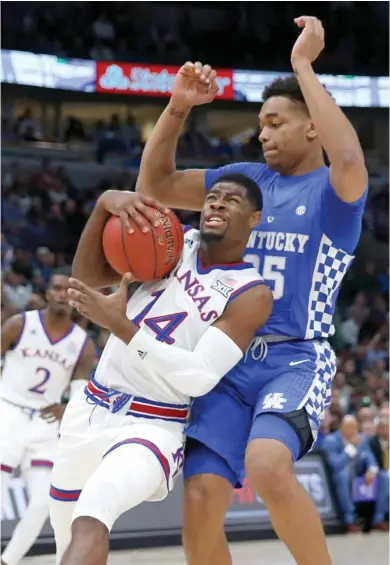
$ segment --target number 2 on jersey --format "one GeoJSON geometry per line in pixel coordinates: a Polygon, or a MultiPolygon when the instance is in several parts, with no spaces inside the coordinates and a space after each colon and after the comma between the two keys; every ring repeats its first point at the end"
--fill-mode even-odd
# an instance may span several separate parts
{"type": "Polygon", "coordinates": [[[156,340],[172,345],[176,340],[170,336],[184,320],[188,316],[188,312],[181,312],[147,318],[146,317],[156,302],[161,296],[163,294],[164,290],[152,292],[151,296],[154,297],[148,305],[132,320],[138,327],[142,321],[156,334],[156,340]]]}
{"type": "Polygon", "coordinates": [[[36,370],[36,374],[41,376],[43,377],[38,384],[33,387],[28,389],[31,393],[32,392],[39,394],[44,394],[45,390],[44,386],[50,378],[51,374],[50,375],[50,371],[45,368],[39,366],[36,370]]]}
{"type": "Polygon", "coordinates": [[[284,290],[284,271],[286,267],[286,257],[272,256],[265,255],[263,262],[263,269],[261,274],[260,265],[261,261],[259,256],[255,254],[248,254],[243,258],[247,262],[252,263],[254,267],[258,270],[261,275],[266,282],[273,282],[273,296],[276,301],[283,296],[284,290]]]}

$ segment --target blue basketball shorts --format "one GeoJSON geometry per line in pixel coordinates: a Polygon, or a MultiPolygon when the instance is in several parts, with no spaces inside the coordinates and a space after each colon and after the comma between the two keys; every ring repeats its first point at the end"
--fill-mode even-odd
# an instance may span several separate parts
{"type": "Polygon", "coordinates": [[[184,467],[184,478],[207,472],[225,477],[235,486],[239,486],[244,476],[245,451],[248,442],[258,438],[275,439],[286,445],[291,452],[293,460],[299,459],[314,447],[319,427],[331,397],[331,386],[336,370],[336,356],[326,340],[296,341],[268,344],[264,354],[264,344],[257,340],[248,350],[242,361],[207,395],[194,400],[191,412],[191,419],[186,429],[186,435],[197,442],[189,442],[184,467]],[[208,449],[200,449],[198,442],[208,449]],[[240,387],[236,388],[238,379],[240,387]],[[244,373],[247,380],[243,380],[244,373]]]}

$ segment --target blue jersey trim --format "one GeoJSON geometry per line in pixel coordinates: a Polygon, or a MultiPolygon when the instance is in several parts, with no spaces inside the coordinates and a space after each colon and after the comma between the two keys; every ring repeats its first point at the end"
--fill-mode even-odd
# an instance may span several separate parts
{"type": "Polygon", "coordinates": [[[226,306],[229,304],[236,298],[246,291],[253,287],[261,285],[265,285],[265,281],[255,280],[257,281],[252,281],[243,286],[232,293],[229,298],[226,304],[226,306]]]}

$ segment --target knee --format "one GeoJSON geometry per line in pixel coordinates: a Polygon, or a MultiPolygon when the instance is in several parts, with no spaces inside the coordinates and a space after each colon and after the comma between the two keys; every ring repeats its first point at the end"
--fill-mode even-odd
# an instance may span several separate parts
{"type": "Polygon", "coordinates": [[[214,504],[214,497],[216,493],[214,492],[210,483],[207,478],[201,475],[197,475],[192,477],[185,482],[184,497],[184,507],[187,514],[205,517],[214,504]]]}
{"type": "Polygon", "coordinates": [[[101,522],[97,519],[91,517],[85,516],[76,517],[71,526],[72,541],[77,541],[77,539],[84,539],[84,541],[87,537],[90,542],[96,541],[97,544],[103,539],[101,538],[108,536],[108,530],[106,526],[101,522]]]}
{"type": "Polygon", "coordinates": [[[291,453],[289,449],[279,441],[268,439],[256,439],[251,441],[247,449],[246,458],[246,470],[248,478],[252,486],[259,496],[265,501],[285,498],[296,479],[293,470],[293,463],[291,453]]]}
{"type": "Polygon", "coordinates": [[[214,525],[219,522],[223,524],[225,514],[231,499],[232,487],[228,481],[224,478],[212,475],[195,475],[186,480],[184,491],[184,525],[185,529],[194,527],[198,530],[203,527],[208,528],[211,521],[214,525]]]}

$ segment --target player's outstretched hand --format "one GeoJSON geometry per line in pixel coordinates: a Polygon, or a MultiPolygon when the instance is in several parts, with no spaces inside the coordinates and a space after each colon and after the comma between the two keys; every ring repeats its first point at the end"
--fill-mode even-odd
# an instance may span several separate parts
{"type": "Polygon", "coordinates": [[[97,202],[103,206],[106,211],[113,215],[119,216],[130,234],[135,233],[130,221],[135,222],[144,233],[150,229],[150,225],[158,226],[159,222],[154,213],[154,208],[165,214],[168,213],[168,209],[155,199],[143,194],[126,191],[110,190],[102,194],[97,202]]]}
{"type": "Polygon", "coordinates": [[[291,62],[294,69],[299,63],[306,62],[311,63],[316,60],[324,48],[325,44],[324,40],[325,34],[321,21],[314,17],[306,16],[302,16],[294,19],[295,24],[302,30],[293,47],[291,55],[291,62]]]}
{"type": "Polygon", "coordinates": [[[172,92],[172,103],[180,108],[186,107],[188,108],[209,103],[214,99],[218,91],[218,86],[216,80],[216,71],[212,69],[210,65],[204,65],[199,62],[186,62],[179,70],[174,81],[172,92]]]}
{"type": "Polygon", "coordinates": [[[70,278],[68,291],[69,299],[69,303],[72,307],[76,308],[78,312],[94,323],[107,329],[114,334],[124,321],[129,322],[126,315],[128,285],[132,280],[131,274],[128,273],[124,275],[118,290],[114,293],[107,296],[91,288],[75,278],[70,278]]]}
{"type": "Polygon", "coordinates": [[[57,403],[48,406],[40,411],[40,417],[49,423],[61,420],[65,410],[67,404],[61,404],[57,403]]]}

